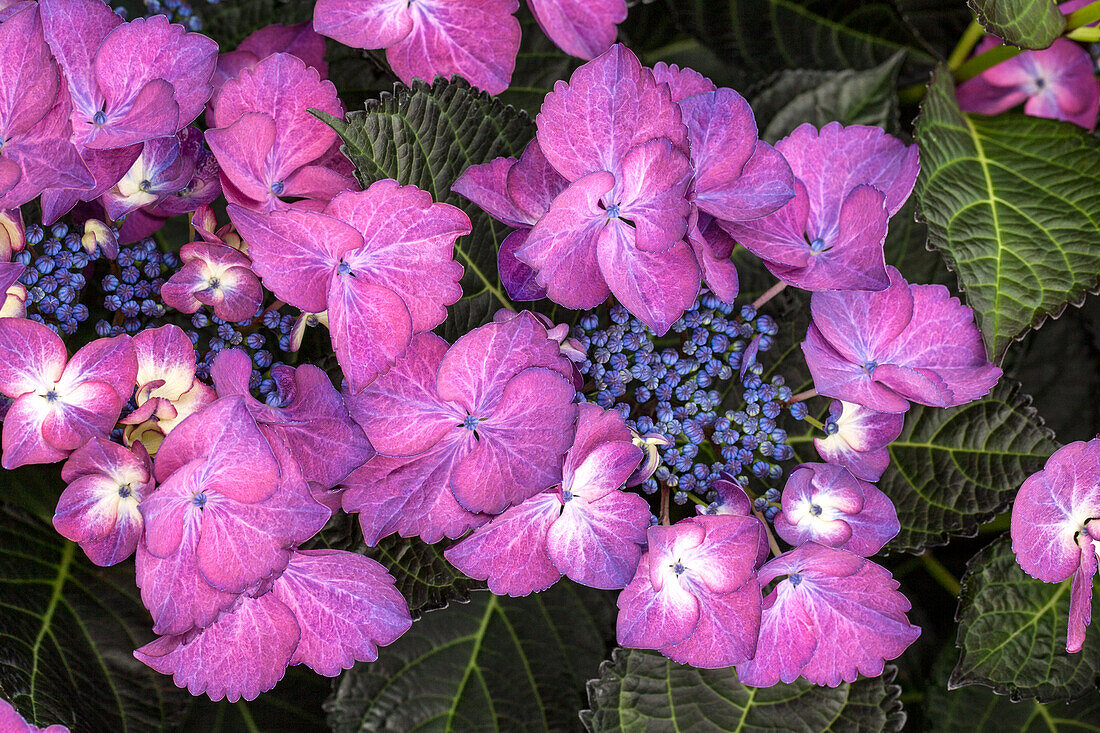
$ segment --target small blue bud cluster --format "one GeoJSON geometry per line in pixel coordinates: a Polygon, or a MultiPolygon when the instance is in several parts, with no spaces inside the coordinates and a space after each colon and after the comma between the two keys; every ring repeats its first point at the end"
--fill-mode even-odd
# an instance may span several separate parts
{"type": "Polygon", "coordinates": [[[101,318],[96,324],[96,333],[101,337],[117,336],[123,333],[135,334],[148,327],[160,324],[168,311],[160,296],[160,290],[167,279],[180,265],[179,256],[173,252],[162,253],[153,238],[147,238],[138,242],[121,247],[116,261],[111,264],[111,271],[100,280],[100,288],[104,294],[103,305],[108,312],[114,314],[111,322],[101,318]]]}
{"type": "Polygon", "coordinates": [[[764,353],[771,349],[779,327],[769,315],[759,315],[750,304],[736,309],[705,290],[690,310],[672,326],[671,333],[660,338],[621,306],[611,306],[605,318],[593,311],[583,316],[573,334],[587,348],[588,358],[579,369],[591,382],[590,399],[602,407],[620,410],[632,428],[641,434],[660,433],[670,444],[661,448],[662,465],[641,487],[652,494],[663,484],[675,492],[672,499],[681,505],[689,500],[689,492],[713,501],[710,485],[724,473],[746,487],[749,473],[767,484],[775,484],[784,476],[780,462],[793,458],[793,450],[787,443],[787,433],[776,424],[784,410],[799,420],[806,416],[804,403],[787,404],[793,395],[779,374],[765,382],[763,366],[755,359],[742,368],[746,352],[764,353]],[[742,388],[739,395],[731,388],[739,382],[742,388]]]}
{"type": "Polygon", "coordinates": [[[89,266],[95,258],[86,252],[81,242],[81,233],[71,230],[67,224],[59,222],[48,228],[38,224],[27,226],[25,234],[27,245],[24,250],[14,255],[13,259],[27,267],[20,280],[27,290],[27,317],[48,326],[58,334],[72,335],[90,315],[88,307],[79,301],[89,276],[89,266]]]}
{"type": "Polygon", "coordinates": [[[277,401],[276,384],[269,374],[270,368],[284,363],[275,359],[275,351],[285,351],[279,347],[283,334],[283,321],[289,319],[289,328],[293,326],[293,317],[281,315],[276,308],[266,309],[261,306],[252,318],[232,323],[222,320],[205,306],[190,317],[189,329],[185,326],[187,335],[195,345],[197,353],[197,376],[207,380],[214,359],[222,349],[239,349],[250,357],[252,364],[249,387],[274,405],[277,401]]]}
{"type": "Polygon", "coordinates": [[[780,511],[781,492],[777,489],[773,488],[769,488],[764,495],[756,498],[753,502],[753,508],[771,522],[780,511]]]}

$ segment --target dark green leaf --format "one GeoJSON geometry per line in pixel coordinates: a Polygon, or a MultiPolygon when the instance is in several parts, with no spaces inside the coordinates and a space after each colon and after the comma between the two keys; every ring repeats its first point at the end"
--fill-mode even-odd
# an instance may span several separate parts
{"type": "Polygon", "coordinates": [[[310,0],[233,0],[207,5],[202,8],[200,14],[203,20],[203,28],[201,32],[218,42],[223,51],[233,50],[249,34],[274,22],[289,25],[312,20],[314,3],[310,0]]]}
{"type": "Polygon", "coordinates": [[[989,686],[1001,694],[1011,694],[1014,698],[1035,697],[1041,702],[1057,699],[1074,699],[1095,691],[1100,672],[1100,634],[1095,633],[1098,625],[1094,623],[1081,653],[1066,653],[1066,644],[1070,581],[1059,583],[1044,583],[1025,574],[1017,564],[1007,533],[970,559],[963,579],[957,616],[959,628],[956,644],[961,650],[960,658],[950,677],[950,688],[976,684],[989,686]]]}
{"type": "Polygon", "coordinates": [[[249,702],[243,700],[233,703],[223,700],[215,704],[205,697],[194,698],[187,716],[179,730],[183,732],[222,733],[329,733],[322,705],[331,692],[333,681],[316,673],[301,664],[288,668],[286,675],[274,689],[249,702]]]}
{"type": "Polygon", "coordinates": [[[534,134],[534,126],[527,114],[508,106],[457,77],[449,82],[439,77],[433,85],[418,80],[409,88],[398,84],[394,93],[384,93],[379,100],[367,100],[364,111],[348,112],[347,122],[317,113],[344,138],[343,151],[354,163],[359,181],[366,187],[378,180],[392,178],[403,184],[413,184],[429,192],[434,199],[464,208],[474,225],[472,234],[459,240],[455,249],[456,259],[465,267],[463,300],[451,308],[450,316],[442,328],[442,335],[451,340],[470,329],[456,330],[454,322],[474,326],[489,320],[495,310],[510,304],[497,275],[496,250],[510,230],[464,198],[450,191],[451,185],[466,168],[502,156],[518,156],[534,134]]]}
{"type": "Polygon", "coordinates": [[[864,71],[839,71],[785,70],[770,79],[750,100],[763,139],[773,143],[788,134],[800,125],[807,122],[819,127],[831,122],[879,126],[894,134],[899,131],[897,85],[898,75],[905,53],[899,52],[881,65],[864,71]]]}
{"type": "Polygon", "coordinates": [[[930,85],[917,124],[917,138],[921,151],[921,169],[916,188],[922,218],[928,223],[930,242],[943,253],[978,317],[990,358],[1000,361],[1011,342],[1100,285],[1100,193],[1100,141],[1071,123],[1013,114],[990,117],[962,114],[956,103],[951,75],[940,69],[930,85]]]}
{"type": "Polygon", "coordinates": [[[48,521],[53,515],[59,498],[66,485],[60,474],[61,464],[50,464],[46,465],[27,465],[3,473],[4,493],[2,501],[22,508],[48,521]]]}
{"type": "Polygon", "coordinates": [[[476,593],[470,602],[423,616],[401,640],[381,650],[378,662],[358,665],[341,676],[335,694],[326,705],[330,724],[336,733],[355,731],[564,731],[578,728],[577,712],[584,704],[584,684],[608,651],[614,632],[615,608],[613,592],[597,591],[562,581],[548,591],[523,598],[512,598],[476,593]]]}
{"type": "Polygon", "coordinates": [[[897,5],[904,20],[935,54],[945,59],[956,45],[972,18],[972,14],[965,0],[897,0],[897,5]]]}
{"type": "Polygon", "coordinates": [[[173,685],[170,678],[148,668],[131,656],[134,649],[152,640],[150,616],[142,607],[130,565],[106,569],[91,564],[76,545],[62,538],[47,523],[9,505],[0,505],[0,605],[3,609],[3,630],[0,634],[0,698],[11,701],[28,721],[41,727],[60,722],[75,732],[160,730],[176,722],[188,697],[173,685]]]}
{"type": "Polygon", "coordinates": [[[911,196],[901,210],[891,218],[884,250],[887,263],[897,267],[909,282],[927,284],[933,283],[945,285],[952,289],[958,281],[946,267],[939,253],[928,248],[927,226],[922,222],[917,221],[915,214],[917,209],[915,197],[911,196]]]}
{"type": "Polygon", "coordinates": [[[877,679],[862,679],[833,688],[814,686],[801,679],[791,684],[778,684],[769,688],[748,688],[739,682],[734,668],[702,669],[676,664],[655,651],[618,649],[600,666],[600,677],[588,683],[590,709],[581,713],[587,727],[594,733],[614,731],[644,731],[651,733],[679,731],[737,731],[748,733],[771,731],[872,732],[900,730],[906,721],[898,697],[901,689],[892,684],[895,671],[891,666],[877,679]]]}
{"type": "Polygon", "coordinates": [[[1062,33],[1065,27],[1065,17],[1059,10],[1055,0],[968,0],[986,31],[1015,46],[1032,49],[1043,49],[1049,47],[1062,33]]]}
{"type": "Polygon", "coordinates": [[[932,733],[1003,733],[1007,731],[1022,733],[1100,733],[1100,693],[1092,692],[1080,700],[1069,704],[1055,702],[1044,704],[1033,700],[1015,702],[1008,696],[995,694],[990,688],[974,685],[949,691],[946,685],[953,655],[948,651],[940,661],[925,694],[924,705],[928,729],[932,733]]]}
{"type": "Polygon", "coordinates": [[[934,60],[913,32],[903,21],[893,4],[882,0],[869,2],[857,0],[688,0],[677,5],[680,16],[689,32],[709,46],[722,58],[759,80],[781,69],[800,69],[833,70],[873,68],[885,62],[900,50],[910,50],[906,65],[909,75],[928,68],[934,60]]]}
{"type": "Polygon", "coordinates": [[[914,405],[907,414],[902,435],[890,445],[891,465],[877,484],[894,502],[902,529],[886,548],[890,550],[919,553],[927,547],[944,544],[950,536],[973,536],[979,525],[1007,508],[1026,477],[1040,469],[1057,445],[1030,403],[1030,398],[1020,393],[1018,386],[1003,380],[988,396],[960,407],[945,409],[914,405]]]}
{"type": "Polygon", "coordinates": [[[366,547],[354,516],[341,512],[335,515],[322,530],[306,547],[322,547],[357,552],[373,559],[383,565],[396,580],[396,587],[404,596],[415,619],[425,612],[444,608],[452,602],[467,603],[470,599],[470,591],[484,588],[486,583],[466,577],[448,562],[442,554],[451,541],[446,540],[435,545],[426,544],[418,538],[404,538],[394,535],[384,538],[375,547],[366,547]]]}

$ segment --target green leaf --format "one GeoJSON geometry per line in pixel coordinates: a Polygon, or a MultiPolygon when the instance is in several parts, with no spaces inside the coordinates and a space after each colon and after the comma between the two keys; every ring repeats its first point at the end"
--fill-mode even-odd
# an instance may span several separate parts
{"type": "Polygon", "coordinates": [[[477,592],[469,603],[423,616],[401,640],[381,650],[377,662],[358,665],[340,676],[334,696],[326,703],[330,724],[336,733],[355,731],[515,730],[528,732],[576,730],[577,712],[584,704],[584,683],[607,653],[614,634],[615,613],[614,592],[598,591],[562,581],[548,591],[517,599],[477,592]]]}
{"type": "Polygon", "coordinates": [[[1094,622],[1081,653],[1066,653],[1066,643],[1070,580],[1060,583],[1046,583],[1027,576],[1017,564],[1007,533],[970,559],[963,579],[957,618],[959,627],[956,645],[962,652],[950,678],[951,689],[976,684],[985,685],[1014,698],[1035,697],[1041,702],[1057,699],[1074,699],[1096,690],[1096,681],[1100,676],[1100,635],[1094,622]]]}
{"type": "Polygon", "coordinates": [[[289,25],[312,20],[314,3],[310,0],[234,0],[215,4],[204,5],[200,12],[203,22],[202,33],[216,40],[223,51],[233,50],[243,39],[256,30],[264,27],[273,22],[289,25]]]}
{"type": "Polygon", "coordinates": [[[333,516],[319,534],[304,547],[308,549],[320,547],[357,552],[373,559],[383,565],[396,581],[396,587],[406,599],[414,619],[419,618],[422,613],[447,607],[452,602],[465,603],[470,600],[470,592],[484,588],[485,582],[469,578],[455,568],[444,558],[443,551],[452,543],[449,539],[431,546],[416,537],[408,538],[392,535],[382,539],[373,547],[367,547],[362,538],[356,518],[352,515],[341,512],[333,516]]]}
{"type": "Polygon", "coordinates": [[[977,315],[990,358],[1001,360],[1012,341],[1100,286],[1100,163],[1100,141],[1071,123],[1014,114],[987,117],[960,113],[949,73],[940,68],[930,85],[915,129],[921,152],[921,169],[916,188],[922,218],[928,223],[930,242],[943,253],[977,315]]]}
{"type": "Polygon", "coordinates": [[[231,703],[225,700],[214,703],[204,696],[193,698],[189,713],[178,730],[185,732],[223,733],[329,733],[322,705],[332,690],[332,680],[317,674],[303,664],[287,668],[286,675],[273,690],[262,694],[254,700],[231,703]]]}
{"type": "Polygon", "coordinates": [[[3,609],[3,631],[0,635],[0,698],[11,701],[28,722],[42,727],[60,722],[74,731],[135,731],[160,730],[177,722],[187,698],[170,680],[134,659],[131,651],[151,640],[151,619],[141,604],[131,565],[102,569],[91,564],[76,545],[64,539],[43,521],[6,504],[0,506],[0,605],[3,609]]]}
{"type": "Polygon", "coordinates": [[[956,45],[972,18],[972,14],[965,0],[897,0],[896,4],[906,23],[938,57],[946,59],[956,45]]]}
{"type": "Polygon", "coordinates": [[[980,686],[969,686],[948,691],[947,680],[950,664],[949,655],[941,655],[932,679],[925,692],[924,707],[928,730],[932,733],[1002,733],[1009,731],[1024,733],[1100,733],[1100,693],[1093,691],[1078,701],[1066,705],[1058,702],[1046,704],[1033,700],[1015,702],[1008,696],[996,694],[988,688],[980,686]]]}
{"type": "Polygon", "coordinates": [[[907,77],[930,67],[934,59],[913,32],[903,21],[892,2],[880,0],[686,0],[676,5],[681,20],[689,32],[709,46],[723,59],[759,80],[780,69],[844,70],[873,68],[885,62],[900,50],[908,50],[907,77]]]}
{"type": "Polygon", "coordinates": [[[835,120],[847,125],[856,124],[878,126],[895,135],[899,130],[897,86],[898,76],[905,53],[900,51],[885,62],[874,68],[862,71],[849,70],[841,71],[786,70],[780,72],[762,85],[763,89],[754,94],[750,100],[763,139],[772,143],[788,134],[800,125],[807,122],[819,127],[835,120]]]}
{"type": "Polygon", "coordinates": [[[47,521],[52,518],[59,498],[65,487],[65,483],[61,478],[61,463],[42,465],[28,465],[4,472],[4,489],[0,501],[20,507],[47,521]]]}
{"type": "Polygon", "coordinates": [[[883,676],[842,684],[835,688],[817,686],[801,680],[768,688],[750,688],[739,683],[734,668],[700,669],[674,663],[655,651],[618,649],[600,666],[600,677],[588,683],[590,709],[582,712],[582,718],[591,732],[616,731],[658,733],[677,731],[736,731],[746,733],[773,731],[899,731],[906,722],[899,699],[900,688],[892,684],[895,670],[889,666],[883,676]]]}
{"type": "Polygon", "coordinates": [[[928,547],[945,544],[950,536],[973,536],[979,525],[1008,508],[1018,488],[1029,475],[1040,469],[1057,445],[1025,395],[1020,393],[1019,386],[1003,380],[988,396],[962,406],[946,409],[914,405],[907,414],[902,435],[890,445],[891,464],[877,485],[894,502],[901,525],[900,534],[887,546],[887,550],[919,553],[928,547]]]}
{"type": "Polygon", "coordinates": [[[319,112],[314,113],[334,128],[344,141],[342,149],[355,166],[358,180],[365,187],[376,181],[391,178],[403,184],[413,184],[429,192],[436,201],[449,203],[464,209],[473,223],[473,232],[456,243],[455,258],[466,268],[462,283],[465,297],[450,309],[449,319],[441,328],[443,337],[453,340],[471,327],[486,322],[498,308],[511,306],[500,282],[496,264],[497,250],[510,229],[491,218],[470,201],[450,191],[451,185],[467,167],[503,156],[518,156],[534,135],[534,126],[527,114],[507,105],[456,77],[450,81],[439,78],[431,85],[416,79],[411,88],[398,84],[394,93],[383,93],[379,100],[368,100],[363,111],[348,113],[346,122],[319,112]],[[463,324],[464,330],[458,330],[455,324],[463,324]]]}
{"type": "Polygon", "coordinates": [[[884,250],[886,262],[898,268],[904,277],[911,283],[941,284],[951,288],[955,287],[957,280],[947,268],[941,256],[935,251],[928,248],[927,226],[915,218],[917,207],[915,197],[911,196],[895,216],[891,218],[884,250]]]}
{"type": "Polygon", "coordinates": [[[1048,47],[1062,34],[1066,24],[1064,15],[1059,11],[1057,3],[1052,0],[970,0],[970,4],[986,31],[1015,46],[1031,49],[1043,49],[1048,47]]]}

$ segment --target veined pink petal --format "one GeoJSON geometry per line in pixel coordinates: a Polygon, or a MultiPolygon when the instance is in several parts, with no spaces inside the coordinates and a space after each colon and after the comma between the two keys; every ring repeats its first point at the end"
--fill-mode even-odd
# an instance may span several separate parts
{"type": "Polygon", "coordinates": [[[399,295],[387,287],[371,283],[366,276],[360,277],[352,270],[344,274],[338,269],[330,283],[327,304],[330,334],[337,359],[353,394],[363,390],[379,375],[388,370],[407,350],[412,336],[412,319],[407,305],[399,295]]]}
{"type": "Polygon", "coordinates": [[[667,84],[670,88],[673,101],[679,103],[692,96],[716,91],[717,87],[711,80],[693,69],[663,62],[658,62],[652,66],[652,71],[657,82],[667,84]]]}
{"type": "Polygon", "coordinates": [[[111,338],[103,338],[90,342],[75,353],[66,366],[57,388],[62,392],[88,381],[96,381],[105,383],[112,387],[117,394],[120,405],[128,401],[133,393],[136,382],[137,366],[137,358],[132,338],[126,334],[111,338]]]}
{"type": "Polygon", "coordinates": [[[635,574],[630,583],[618,596],[617,640],[620,645],[631,648],[644,648],[655,649],[682,642],[690,637],[699,623],[701,612],[700,601],[673,579],[658,590],[650,584],[652,557],[648,554],[642,556],[635,574]]]}
{"type": "Polygon", "coordinates": [[[172,401],[177,400],[192,387],[195,378],[196,360],[194,348],[186,334],[177,325],[167,325],[154,329],[146,329],[132,338],[137,362],[136,384],[141,387],[159,379],[163,384],[148,393],[146,397],[162,397],[172,401]]]}
{"type": "Polygon", "coordinates": [[[414,24],[407,0],[318,0],[315,7],[313,24],[317,32],[353,48],[374,49],[389,48],[408,36],[414,24]]]}
{"type": "Polygon", "coordinates": [[[67,358],[64,343],[58,335],[45,326],[34,321],[17,318],[2,318],[0,322],[0,393],[13,399],[27,393],[50,387],[61,380],[67,358]]]}
{"type": "MultiPolygon", "coordinates": [[[[7,411],[4,417],[2,432],[3,453],[2,458],[2,467],[9,470],[28,464],[52,463],[65,459],[69,452],[53,446],[45,440],[42,431],[42,426],[51,409],[49,403],[42,397],[35,393],[28,393],[17,398],[7,411]]],[[[0,319],[2,321],[15,319],[0,319]]]]}
{"type": "Polygon", "coordinates": [[[760,629],[761,607],[761,586],[755,578],[751,578],[735,592],[720,595],[706,594],[701,597],[699,622],[691,636],[678,644],[662,647],[658,651],[676,662],[706,669],[727,667],[744,662],[755,655],[760,629]]]}
{"type": "Polygon", "coordinates": [[[567,53],[587,60],[592,59],[608,50],[616,39],[617,25],[627,18],[627,3],[622,0],[528,0],[529,5],[539,24],[556,45],[567,53]]]}
{"type": "Polygon", "coordinates": [[[77,449],[94,437],[106,437],[118,419],[122,405],[113,386],[104,382],[88,380],[80,382],[77,386],[63,393],[55,393],[56,397],[51,401],[48,394],[43,400],[47,405],[47,411],[42,422],[42,436],[52,447],[68,451],[77,449]]]}
{"type": "Polygon", "coordinates": [[[561,514],[550,528],[545,541],[550,559],[559,571],[574,581],[591,587],[612,589],[625,587],[632,579],[644,550],[651,512],[648,503],[638,494],[621,491],[616,488],[592,501],[580,494],[573,494],[565,504],[561,514]]]}

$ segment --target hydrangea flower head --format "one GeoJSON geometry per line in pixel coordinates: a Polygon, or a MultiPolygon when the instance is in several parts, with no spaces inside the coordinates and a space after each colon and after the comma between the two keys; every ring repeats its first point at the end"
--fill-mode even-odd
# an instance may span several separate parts
{"type": "MultiPolygon", "coordinates": [[[[1066,38],[1058,38],[1047,49],[1027,51],[999,63],[959,85],[956,92],[960,108],[964,111],[990,115],[999,114],[1023,103],[1025,113],[1032,116],[1069,121],[1090,131],[1095,127],[1100,109],[1100,84],[1096,79],[1092,57],[1086,49],[1066,38]]],[[[1001,44],[999,39],[989,37],[977,46],[976,53],[981,53],[1001,44]]]]}
{"type": "Polygon", "coordinates": [[[101,438],[93,438],[73,453],[62,468],[62,478],[68,485],[60,497],[52,523],[60,534],[78,543],[92,561],[101,566],[113,565],[129,557],[135,550],[145,525],[138,505],[154,488],[152,461],[140,443],[133,450],[101,438]]]}
{"type": "Polygon", "coordinates": [[[379,453],[345,481],[344,510],[358,513],[368,545],[393,532],[435,542],[445,536],[454,538],[490,519],[484,513],[496,514],[562,482],[562,458],[573,441],[577,411],[571,364],[534,314],[522,313],[518,318],[477,327],[450,346],[432,333],[414,337],[407,353],[392,369],[359,394],[348,398],[348,407],[379,453]]]}
{"type": "Polygon", "coordinates": [[[122,407],[129,399],[134,388],[137,365],[134,348],[128,335],[93,341],[80,349],[68,360],[63,340],[48,327],[34,321],[20,318],[1,318],[0,323],[0,393],[14,400],[4,419],[2,466],[8,469],[31,463],[49,463],[62,460],[93,437],[106,437],[118,419],[122,407]]]}
{"type": "Polygon", "coordinates": [[[87,187],[95,182],[71,141],[72,129],[69,118],[72,107],[57,65],[44,38],[42,21],[36,4],[27,3],[0,23],[0,66],[4,80],[0,108],[0,210],[13,209],[35,198],[47,188],[56,186],[87,187]]]}
{"type": "Polygon", "coordinates": [[[206,139],[220,166],[223,190],[231,203],[259,211],[270,211],[288,207],[281,197],[294,197],[326,202],[341,191],[355,187],[353,180],[325,165],[323,159],[338,139],[335,131],[307,111],[312,108],[340,117],[344,113],[333,83],[321,79],[320,73],[295,56],[276,52],[252,67],[242,69],[238,76],[224,84],[214,102],[214,128],[207,131],[206,139]]]}
{"type": "Polygon", "coordinates": [[[877,481],[888,467],[890,460],[889,445],[900,436],[904,425],[904,415],[900,413],[881,413],[854,403],[833,399],[825,425],[826,438],[814,438],[814,445],[819,455],[825,462],[845,467],[856,477],[865,481],[877,481]]]}
{"type": "Polygon", "coordinates": [[[220,397],[240,396],[265,435],[276,436],[285,443],[301,469],[303,476],[317,497],[321,497],[374,455],[375,451],[361,428],[350,416],[341,396],[322,369],[307,363],[297,367],[281,366],[272,368],[271,372],[276,384],[275,399],[263,404],[250,395],[248,386],[252,371],[252,360],[244,352],[237,349],[225,349],[216,356],[211,368],[211,375],[220,397]]]}
{"type": "Polygon", "coordinates": [[[876,411],[898,413],[908,409],[910,400],[931,406],[946,407],[961,405],[987,394],[1001,376],[1001,370],[986,360],[984,348],[970,309],[951,296],[942,285],[910,285],[893,266],[887,268],[891,286],[880,292],[843,291],[814,293],[811,301],[812,321],[802,348],[818,393],[857,404],[876,411]]]}
{"type": "Polygon", "coordinates": [[[1072,653],[1081,651],[1091,616],[1092,587],[1100,553],[1100,437],[1086,442],[1080,441],[1064,445],[1050,457],[1042,470],[1030,476],[1021,487],[1013,506],[1011,525],[1012,546],[1021,568],[1030,575],[1045,582],[1061,582],[1071,578],[1070,612],[1066,649],[1072,653]]]}
{"type": "Polygon", "coordinates": [[[564,575],[578,583],[599,588],[623,588],[633,576],[645,545],[650,516],[648,504],[641,496],[620,490],[643,457],[621,415],[586,403],[579,406],[576,439],[566,455],[561,486],[539,494],[505,511],[445,552],[447,560],[471,577],[488,580],[491,592],[510,595],[524,595],[546,589],[564,575]]]}
{"type": "Polygon", "coordinates": [[[326,311],[333,345],[352,392],[359,392],[396,362],[407,349],[414,334],[430,330],[447,319],[446,307],[460,299],[462,267],[452,259],[455,239],[472,231],[468,216],[454,206],[433,202],[429,194],[413,186],[401,186],[392,180],[382,180],[361,192],[345,192],[335,197],[321,213],[299,210],[260,214],[232,205],[229,210],[236,227],[248,243],[254,270],[280,299],[311,314],[326,311]]]}
{"type": "Polygon", "coordinates": [[[894,505],[887,496],[873,485],[855,477],[845,468],[824,463],[806,463],[792,471],[783,490],[781,512],[773,519],[776,533],[794,547],[811,540],[824,546],[844,549],[855,554],[868,557],[875,554],[901,530],[894,505]]]}
{"type": "Polygon", "coordinates": [[[136,409],[121,421],[126,425],[124,439],[128,446],[140,442],[151,455],[157,452],[164,437],[186,418],[215,400],[217,396],[213,389],[196,378],[196,355],[190,339],[179,327],[170,324],[154,329],[146,329],[136,335],[133,340],[137,363],[137,390],[134,396],[136,409]]]}
{"type": "Polygon", "coordinates": [[[156,457],[155,473],[160,486],[141,503],[147,531],[137,554],[138,580],[143,600],[155,619],[154,632],[176,634],[208,624],[241,593],[254,587],[259,581],[286,567],[291,549],[318,532],[331,513],[313,499],[295,462],[281,441],[268,441],[240,397],[222,398],[183,421],[165,439],[156,457]]]}
{"type": "Polygon", "coordinates": [[[676,662],[703,668],[727,667],[751,658],[756,653],[761,604],[760,587],[755,575],[757,552],[764,529],[758,518],[732,515],[703,515],[682,520],[671,526],[653,526],[648,529],[648,552],[642,557],[634,578],[618,598],[617,638],[622,647],[656,649],[676,662]]]}
{"type": "Polygon", "coordinates": [[[317,32],[352,47],[367,49],[385,49],[387,60],[395,73],[407,85],[415,78],[431,81],[437,76],[460,75],[473,85],[493,94],[501,94],[509,85],[520,43],[520,25],[514,14],[519,7],[518,0],[375,0],[318,0],[314,12],[314,27],[317,32]]]}
{"type": "Polygon", "coordinates": [[[135,651],[135,657],[157,671],[173,675],[175,683],[195,695],[206,693],[212,700],[251,700],[273,687],[283,676],[288,665],[305,664],[322,675],[333,677],[357,662],[377,660],[377,646],[391,644],[412,626],[412,620],[405,600],[394,587],[394,579],[378,563],[359,554],[333,550],[295,551],[281,574],[256,596],[243,595],[210,626],[181,634],[161,637],[135,651]]]}
{"type": "Polygon", "coordinates": [[[773,214],[748,221],[721,224],[727,232],[748,249],[762,258],[771,272],[785,282],[809,290],[883,290],[889,283],[883,252],[888,219],[900,209],[912,189],[919,170],[917,146],[905,144],[876,127],[856,125],[846,126],[831,122],[819,130],[807,122],[775,145],[790,165],[796,180],[793,200],[773,214]]]}
{"type": "Polygon", "coordinates": [[[905,614],[911,606],[887,570],[853,553],[809,542],[766,563],[759,571],[759,581],[763,586],[786,575],[763,601],[763,611],[756,657],[737,665],[738,680],[747,685],[763,687],[792,682],[800,676],[812,683],[834,687],[843,682],[852,682],[860,675],[876,677],[882,674],[886,661],[898,657],[920,634],[920,629],[910,624],[905,614]]]}

